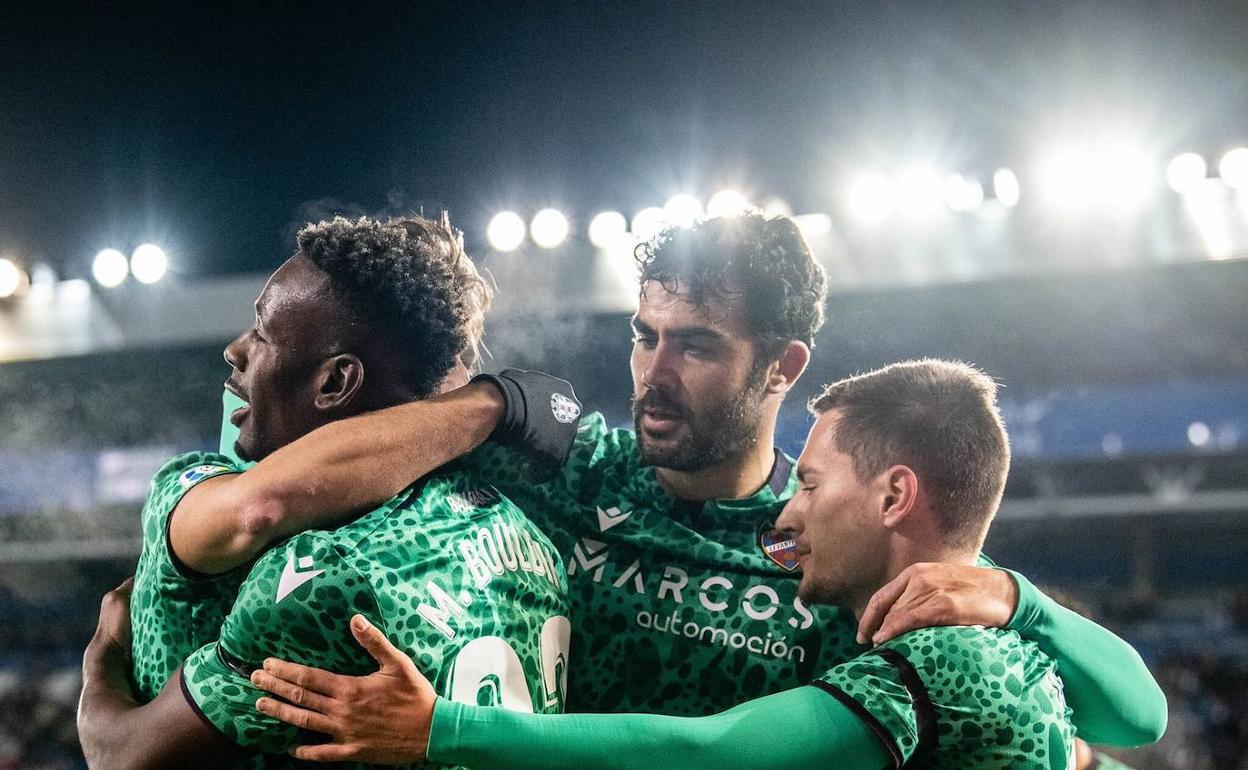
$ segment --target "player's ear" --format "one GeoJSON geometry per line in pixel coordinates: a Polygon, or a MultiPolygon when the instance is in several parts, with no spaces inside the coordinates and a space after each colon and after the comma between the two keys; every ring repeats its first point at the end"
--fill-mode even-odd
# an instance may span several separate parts
{"type": "Polygon", "coordinates": [[[349,353],[341,353],[326,359],[322,362],[316,376],[317,387],[315,401],[316,408],[323,411],[332,411],[344,409],[350,405],[360,393],[364,380],[364,366],[359,357],[349,353]]]}
{"type": "Polygon", "coordinates": [[[894,465],[876,478],[880,488],[879,502],[881,521],[884,526],[891,529],[899,526],[915,508],[920,494],[919,480],[913,469],[904,465],[894,465]]]}
{"type": "Polygon", "coordinates": [[[790,340],[785,345],[779,356],[771,366],[768,374],[767,389],[769,393],[783,393],[788,391],[804,371],[810,359],[810,348],[804,343],[797,340],[790,340]]]}

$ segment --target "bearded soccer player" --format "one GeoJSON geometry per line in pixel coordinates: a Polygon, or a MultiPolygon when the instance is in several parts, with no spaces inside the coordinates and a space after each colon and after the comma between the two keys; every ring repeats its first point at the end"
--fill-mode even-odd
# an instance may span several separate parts
{"type": "Polygon", "coordinates": [[[373,508],[381,485],[405,485],[498,430],[483,426],[479,433],[442,423],[448,409],[466,419],[484,403],[497,402],[511,418],[502,428],[558,459],[570,446],[575,418],[520,414],[526,396],[580,406],[531,373],[506,373],[421,404],[417,400],[464,383],[490,294],[445,217],[440,222],[416,218],[388,222],[336,220],[306,227],[298,236],[299,252],[275,272],[256,303],[256,323],[225,349],[234,372],[226,386],[248,403],[233,413],[239,457],[260,463],[251,469],[223,454],[196,453],[176,458],[157,472],[143,515],[145,542],[135,580],[132,613],[111,594],[86,657],[79,728],[86,755],[95,766],[207,766],[241,759],[252,752],[283,752],[298,734],[256,714],[247,674],[267,655],[277,653],[357,670],[369,660],[338,643],[351,612],[359,610],[398,636],[413,656],[440,671],[445,692],[477,702],[482,679],[503,678],[493,700],[512,708],[547,710],[560,707],[568,632],[565,577],[551,544],[509,500],[464,472],[444,468],[373,508]],[[425,424],[418,457],[387,427],[396,417],[425,424]],[[487,546],[504,555],[494,572],[468,569],[464,559],[487,546]],[[371,427],[366,441],[336,431],[339,419],[364,412],[371,427]],[[345,521],[337,530],[306,532],[257,557],[270,543],[302,530],[345,521]],[[134,632],[132,673],[127,667],[130,625],[134,632]],[[138,701],[129,694],[128,672],[138,685],[138,701]]]}
{"type": "MultiPolygon", "coordinates": [[[[423,758],[492,768],[718,768],[833,767],[861,770],[900,766],[946,770],[1075,770],[1074,730],[1054,661],[1013,631],[977,626],[928,627],[909,631],[815,677],[807,686],[764,697],[717,715],[691,719],[645,715],[517,715],[440,700],[411,663],[374,628],[355,623],[359,640],[414,692],[408,710],[387,715],[412,739],[410,759],[423,758]]],[[[1009,462],[1008,441],[995,404],[996,383],[968,365],[928,360],[898,364],[832,384],[810,405],[817,418],[798,464],[799,488],[776,523],[793,538],[801,570],[800,597],[813,605],[838,603],[862,615],[874,591],[918,562],[973,565],[1003,493],[1009,462]]],[[[324,715],[266,699],[263,708],[328,729],[324,715]]],[[[307,702],[308,693],[261,670],[254,678],[297,703],[307,702]]]]}

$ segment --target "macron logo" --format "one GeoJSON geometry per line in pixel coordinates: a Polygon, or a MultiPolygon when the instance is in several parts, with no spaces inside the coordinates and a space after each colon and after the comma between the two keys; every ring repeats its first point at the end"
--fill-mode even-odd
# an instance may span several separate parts
{"type": "Polygon", "coordinates": [[[301,557],[298,561],[298,570],[296,566],[296,558],[292,551],[281,575],[277,590],[275,603],[279,603],[287,596],[298,588],[319,575],[323,574],[325,570],[321,569],[310,569],[314,566],[313,558],[309,556],[301,557]]]}
{"type": "Polygon", "coordinates": [[[598,522],[600,526],[600,532],[605,532],[626,519],[631,515],[631,511],[621,512],[618,507],[612,507],[605,510],[598,506],[597,510],[598,522]]]}

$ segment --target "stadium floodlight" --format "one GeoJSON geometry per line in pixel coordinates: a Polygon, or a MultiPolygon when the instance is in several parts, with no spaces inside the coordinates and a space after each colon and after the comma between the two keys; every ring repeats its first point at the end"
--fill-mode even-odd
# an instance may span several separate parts
{"type": "Polygon", "coordinates": [[[993,175],[993,194],[1000,205],[1006,208],[1012,208],[1019,204],[1020,197],[1020,186],[1018,178],[1010,168],[998,168],[993,175]]]}
{"type": "Polygon", "coordinates": [[[746,197],[738,191],[733,189],[723,189],[715,193],[708,202],[706,212],[708,217],[713,218],[727,216],[737,216],[745,212],[750,208],[750,204],[746,197]]]}
{"type": "Polygon", "coordinates": [[[1207,174],[1207,165],[1205,160],[1201,155],[1191,152],[1186,152],[1176,156],[1168,163],[1166,171],[1166,180],[1171,189],[1180,194],[1187,194],[1194,191],[1203,182],[1207,174]]]}
{"type": "Polygon", "coordinates": [[[569,224],[565,215],[557,209],[547,208],[539,211],[532,219],[529,229],[530,235],[535,243],[541,248],[550,249],[557,247],[565,241],[569,232],[569,224]]]}
{"type": "Polygon", "coordinates": [[[603,211],[592,218],[588,227],[588,236],[592,245],[600,249],[607,249],[619,241],[620,237],[627,232],[628,224],[623,214],[615,211],[603,211]]]}
{"type": "Polygon", "coordinates": [[[924,219],[931,217],[940,211],[944,203],[944,192],[941,177],[933,170],[927,167],[917,166],[905,170],[899,178],[896,189],[896,200],[901,212],[907,216],[924,219]]]}
{"type": "Polygon", "coordinates": [[[669,223],[665,210],[657,207],[647,207],[638,212],[632,219],[630,229],[634,237],[639,241],[647,241],[655,235],[665,226],[669,223]]]}
{"type": "Polygon", "coordinates": [[[1043,196],[1049,204],[1072,215],[1119,213],[1132,213],[1153,192],[1155,160],[1144,148],[1117,137],[1112,141],[1073,144],[1059,149],[1052,153],[1038,169],[1038,178],[1043,196]]]}
{"type": "Polygon", "coordinates": [[[96,281],[104,288],[114,288],[124,282],[129,272],[129,264],[124,254],[115,249],[108,248],[102,250],[95,256],[92,267],[92,273],[96,281]]]}
{"type": "Polygon", "coordinates": [[[136,248],[131,257],[130,264],[130,271],[139,282],[145,284],[154,284],[163,278],[166,273],[168,266],[167,256],[162,248],[154,244],[146,243],[136,248]]]}
{"type": "Polygon", "coordinates": [[[1248,189],[1248,148],[1240,147],[1229,151],[1220,159],[1218,168],[1219,174],[1227,186],[1233,189],[1248,189]]]}
{"type": "Polygon", "coordinates": [[[493,249],[500,252],[508,252],[513,251],[521,245],[525,237],[526,227],[523,219],[513,211],[504,211],[495,215],[490,221],[487,227],[487,240],[493,249]]]}
{"type": "Polygon", "coordinates": [[[668,222],[674,225],[685,227],[690,226],[700,219],[704,217],[705,213],[702,203],[694,196],[682,193],[673,196],[665,203],[664,210],[668,222]]]}
{"type": "Polygon", "coordinates": [[[1190,424],[1187,429],[1187,436],[1191,445],[1195,447],[1204,447],[1208,445],[1211,438],[1211,430],[1205,423],[1197,421],[1190,424]]]}
{"type": "Polygon", "coordinates": [[[849,203],[851,211],[862,221],[872,223],[881,221],[892,211],[894,204],[894,188],[883,176],[869,175],[860,178],[853,182],[849,189],[849,203]]]}
{"type": "Polygon", "coordinates": [[[14,262],[5,258],[0,258],[0,299],[8,298],[14,295],[22,283],[22,272],[14,262]]]}
{"type": "Polygon", "coordinates": [[[954,212],[964,212],[976,210],[984,202],[984,192],[982,184],[978,180],[969,179],[958,173],[953,173],[946,177],[944,185],[945,204],[954,212]]]}

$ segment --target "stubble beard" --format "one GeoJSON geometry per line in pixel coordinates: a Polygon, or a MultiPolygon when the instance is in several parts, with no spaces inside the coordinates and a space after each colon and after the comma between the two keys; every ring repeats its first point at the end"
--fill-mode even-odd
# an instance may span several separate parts
{"type": "Polygon", "coordinates": [[[752,448],[758,441],[757,431],[761,418],[765,380],[753,374],[742,390],[718,402],[700,414],[691,414],[689,409],[681,409],[684,430],[671,440],[657,440],[648,438],[642,427],[643,408],[650,402],[669,403],[659,391],[650,391],[632,403],[634,427],[643,464],[678,471],[696,471],[715,466],[752,448]]]}

